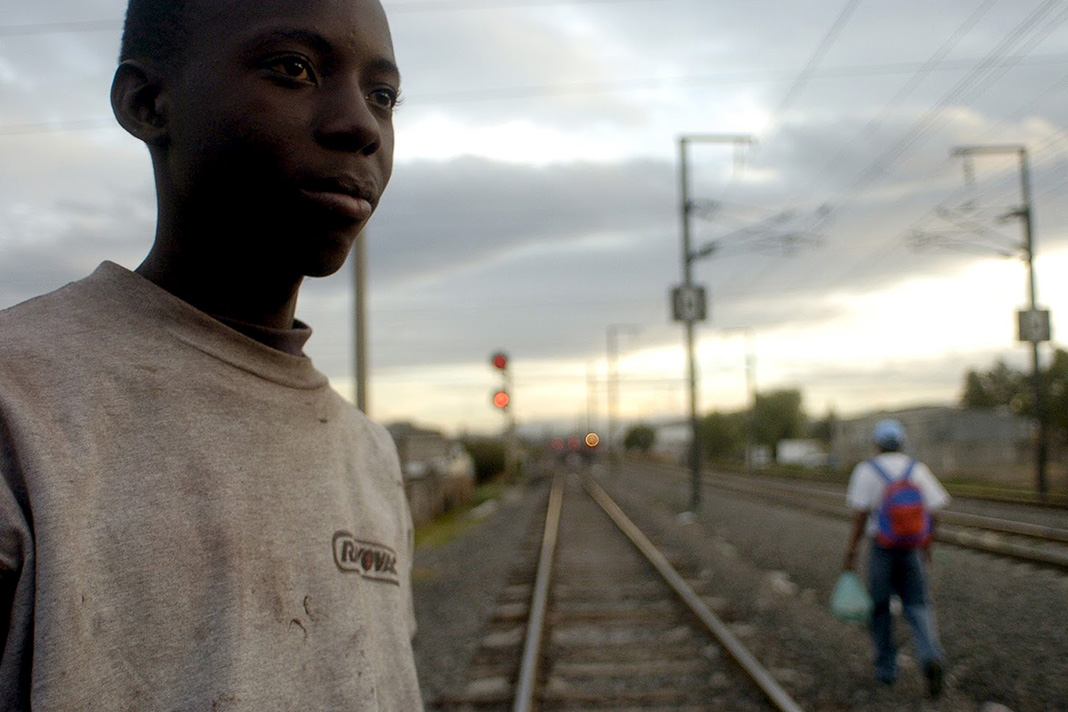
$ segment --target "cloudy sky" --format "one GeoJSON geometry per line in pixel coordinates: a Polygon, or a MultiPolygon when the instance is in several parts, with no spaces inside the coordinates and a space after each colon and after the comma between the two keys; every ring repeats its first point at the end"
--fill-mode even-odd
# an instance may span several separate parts
{"type": "MultiPolygon", "coordinates": [[[[952,156],[955,146],[1026,145],[1032,182],[1039,302],[1053,310],[1054,337],[1068,333],[1068,132],[1068,1],[1043,0],[385,0],[404,81],[393,182],[369,228],[370,413],[381,421],[406,420],[451,432],[497,430],[503,422],[489,401],[498,379],[488,360],[499,349],[511,355],[514,414],[522,424],[574,428],[604,424],[609,333],[618,345],[620,419],[671,419],[687,412],[682,327],[671,320],[668,291],[681,280],[680,135],[744,136],[751,144],[693,143],[689,147],[693,247],[716,246],[693,266],[694,281],[709,290],[712,314],[698,329],[701,409],[738,409],[746,402],[746,351],[753,354],[758,388],[800,387],[812,416],[956,400],[965,368],[988,368],[997,357],[1025,367],[1028,349],[1015,342],[1014,312],[1027,302],[1021,222],[998,218],[1022,205],[1016,155],[952,156]]],[[[115,126],[107,100],[119,39],[124,0],[0,1],[0,309],[80,277],[108,258],[133,269],[149,249],[154,223],[154,195],[147,151],[115,126]]],[[[352,276],[346,271],[305,286],[298,314],[316,330],[307,350],[343,394],[352,394],[352,276]]]]}

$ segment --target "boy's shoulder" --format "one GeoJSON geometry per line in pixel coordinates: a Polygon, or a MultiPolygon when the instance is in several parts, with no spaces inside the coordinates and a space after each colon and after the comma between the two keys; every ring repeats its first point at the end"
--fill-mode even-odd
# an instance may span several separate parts
{"type": "Polygon", "coordinates": [[[0,357],[33,346],[45,348],[54,347],[69,337],[95,329],[117,316],[113,311],[114,302],[111,297],[119,288],[121,266],[105,263],[87,277],[0,311],[0,357]]]}

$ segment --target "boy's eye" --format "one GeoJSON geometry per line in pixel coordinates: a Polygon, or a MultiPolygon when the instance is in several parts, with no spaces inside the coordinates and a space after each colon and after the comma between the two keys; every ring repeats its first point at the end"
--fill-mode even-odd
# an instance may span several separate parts
{"type": "Polygon", "coordinates": [[[389,88],[380,88],[372,91],[368,94],[368,98],[376,107],[392,111],[397,106],[399,99],[397,90],[389,88]]]}
{"type": "Polygon", "coordinates": [[[290,79],[301,81],[314,82],[315,76],[310,64],[307,60],[300,57],[292,56],[273,58],[266,67],[290,79]]]}

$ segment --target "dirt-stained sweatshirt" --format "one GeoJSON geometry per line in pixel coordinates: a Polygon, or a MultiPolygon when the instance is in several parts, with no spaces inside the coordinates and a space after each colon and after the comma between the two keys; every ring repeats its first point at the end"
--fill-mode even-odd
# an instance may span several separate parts
{"type": "Polygon", "coordinates": [[[394,447],[387,434],[336,394],[308,358],[277,351],[233,330],[122,267],[106,262],[85,279],[0,313],[0,710],[200,711],[369,710],[408,712],[422,710],[410,642],[414,627],[410,594],[411,523],[394,447]]]}

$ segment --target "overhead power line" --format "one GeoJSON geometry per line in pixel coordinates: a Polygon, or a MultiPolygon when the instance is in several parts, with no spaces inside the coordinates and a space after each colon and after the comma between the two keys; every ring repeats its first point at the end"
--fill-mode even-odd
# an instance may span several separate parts
{"type": "Polygon", "coordinates": [[[924,136],[933,130],[947,108],[961,101],[967,96],[973,99],[979,94],[985,79],[989,78],[989,73],[1005,60],[1008,54],[1036,24],[1040,22],[1062,0],[1048,0],[1018,25],[963,78],[959,81],[900,138],[870,164],[855,180],[849,193],[855,191],[884,173],[912,146],[924,136]]]}
{"type": "Polygon", "coordinates": [[[672,0],[509,0],[503,3],[499,0],[406,0],[404,1],[384,4],[387,14],[415,12],[443,12],[485,10],[508,10],[527,7],[573,6],[605,4],[617,4],[643,2],[668,2],[672,0]]]}
{"type": "MultiPolygon", "coordinates": [[[[511,0],[504,2],[497,0],[409,0],[385,5],[388,14],[471,11],[478,10],[506,10],[535,7],[597,5],[609,4],[669,2],[671,0],[511,0]]],[[[22,36],[121,30],[123,23],[122,19],[104,19],[98,20],[46,22],[15,25],[0,25],[0,37],[22,36]]]]}
{"type": "Polygon", "coordinates": [[[792,104],[804,89],[816,68],[823,59],[846,25],[861,0],[848,0],[832,25],[826,33],[802,70],[795,79],[775,112],[774,116],[779,117],[792,104]]]}
{"type": "MultiPolygon", "coordinates": [[[[937,126],[946,109],[965,98],[974,99],[989,87],[993,74],[992,70],[1004,63],[1012,51],[1025,41],[1029,33],[1049,15],[1062,0],[1048,0],[1017,25],[981,60],[960,80],[943,95],[941,99],[913,124],[898,141],[893,144],[868,165],[841,196],[825,201],[838,206],[846,204],[877,178],[885,173],[906,151],[937,126]]],[[[842,274],[859,273],[881,261],[900,244],[900,236],[892,236],[878,245],[874,251],[862,257],[858,261],[837,270],[842,274]]]]}
{"type": "Polygon", "coordinates": [[[99,117],[101,118],[74,120],[0,125],[0,137],[65,132],[118,128],[118,125],[113,117],[99,117]]]}
{"type": "MultiPolygon", "coordinates": [[[[786,70],[763,70],[750,72],[738,72],[688,76],[633,78],[577,83],[534,85],[467,91],[454,91],[407,94],[406,102],[410,105],[434,105],[479,101],[507,101],[558,96],[619,94],[656,89],[671,89],[738,84],[753,84],[787,80],[790,72],[786,70]]],[[[923,65],[916,63],[888,63],[871,65],[847,65],[816,70],[811,78],[830,79],[860,78],[898,74],[915,74],[923,65]]],[[[19,124],[0,125],[0,136],[19,135],[100,128],[104,125],[110,125],[112,120],[108,117],[54,122],[30,122],[19,124]]],[[[1016,54],[1004,57],[1000,62],[1031,66],[1068,64],[1068,52],[1030,57],[1016,54]]],[[[930,71],[953,71],[975,67],[977,59],[946,60],[930,71]]]]}
{"type": "Polygon", "coordinates": [[[985,0],[929,58],[916,71],[912,76],[865,126],[848,141],[841,145],[825,163],[819,174],[825,173],[840,162],[841,158],[863,137],[868,136],[885,121],[896,108],[917,89],[922,82],[943,63],[946,57],[998,0],[985,0]]]}
{"type": "Polygon", "coordinates": [[[22,36],[67,33],[119,30],[122,26],[122,20],[91,20],[89,21],[72,21],[45,23],[37,23],[21,25],[8,25],[0,26],[0,37],[22,36]]]}

